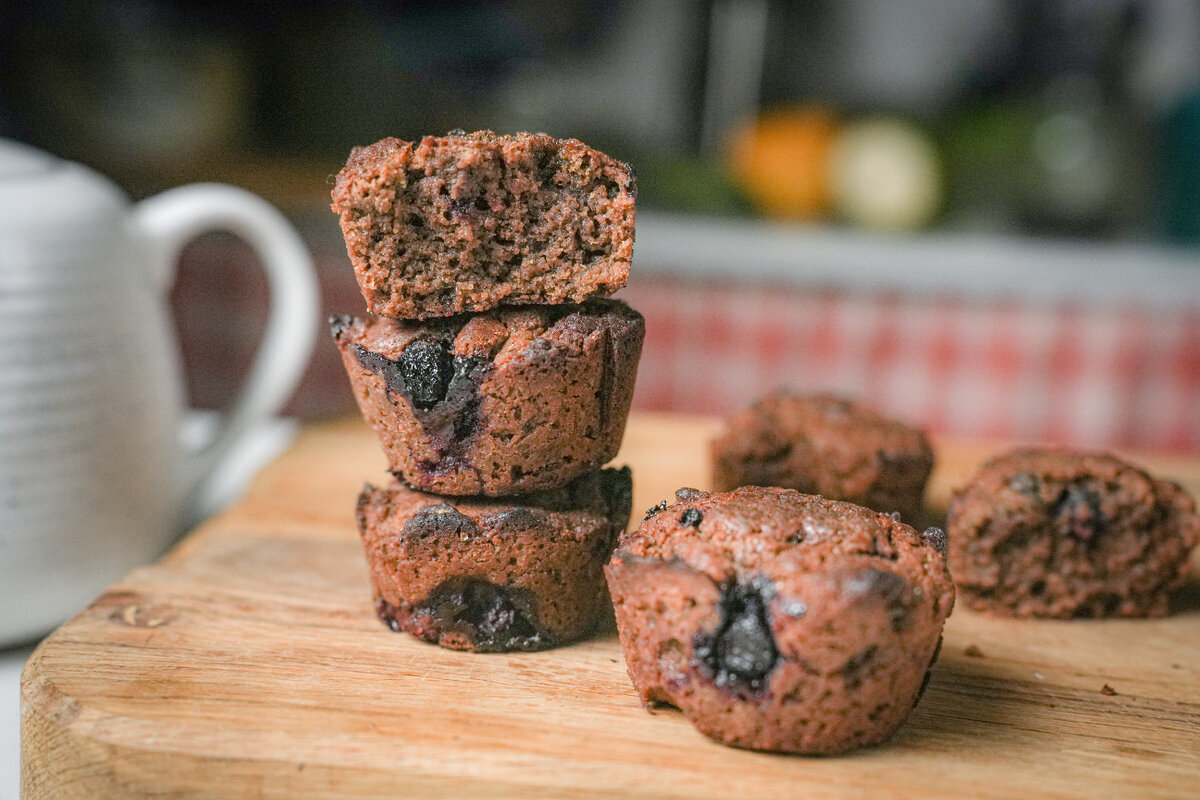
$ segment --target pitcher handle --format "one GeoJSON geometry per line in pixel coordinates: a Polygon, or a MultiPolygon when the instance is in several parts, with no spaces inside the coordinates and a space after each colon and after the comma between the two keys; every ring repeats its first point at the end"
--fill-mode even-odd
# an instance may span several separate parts
{"type": "Polygon", "coordinates": [[[205,506],[209,486],[220,481],[236,445],[247,432],[276,413],[290,397],[309,360],[317,331],[319,293],[311,258],[300,237],[279,211],[257,196],[236,187],[217,184],[196,184],[172,189],[135,204],[132,219],[151,249],[151,279],[164,294],[173,282],[177,260],[184,245],[201,233],[217,230],[230,232],[247,241],[259,256],[268,279],[270,306],[263,336],[244,384],[222,421],[204,441],[190,443],[184,453],[184,516],[190,521],[198,521],[216,509],[205,506]]]}

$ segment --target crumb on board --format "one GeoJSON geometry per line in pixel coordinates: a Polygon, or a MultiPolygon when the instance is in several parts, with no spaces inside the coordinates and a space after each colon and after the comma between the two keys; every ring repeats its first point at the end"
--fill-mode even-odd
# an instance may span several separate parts
{"type": "Polygon", "coordinates": [[[1115,696],[1119,693],[1109,685],[1106,683],[1101,687],[1100,693],[1106,696],[1115,696]]]}
{"type": "Polygon", "coordinates": [[[973,644],[968,646],[964,650],[964,655],[973,658],[985,658],[983,651],[978,647],[973,644]]]}

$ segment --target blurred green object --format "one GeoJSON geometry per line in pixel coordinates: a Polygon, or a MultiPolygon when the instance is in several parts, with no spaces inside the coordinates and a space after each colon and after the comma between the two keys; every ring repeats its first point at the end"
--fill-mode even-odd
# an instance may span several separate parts
{"type": "Polygon", "coordinates": [[[1164,234],[1172,241],[1188,244],[1200,244],[1200,90],[1196,90],[1181,98],[1164,120],[1162,141],[1161,184],[1164,220],[1164,234]]]}
{"type": "Polygon", "coordinates": [[[1148,144],[1138,139],[1137,121],[1108,109],[1085,92],[1080,99],[1067,92],[1047,92],[1048,97],[1036,96],[982,104],[966,111],[955,120],[945,139],[950,168],[952,223],[961,228],[1029,234],[1077,236],[1109,236],[1134,229],[1143,200],[1145,179],[1142,154],[1148,144]]]}
{"type": "Polygon", "coordinates": [[[717,163],[703,158],[668,158],[644,158],[636,163],[640,205],[667,210],[692,213],[742,217],[752,215],[750,203],[717,163]]]}
{"type": "Polygon", "coordinates": [[[950,125],[943,142],[947,160],[950,199],[948,204],[954,225],[976,230],[1005,231],[1014,228],[1017,214],[1016,206],[1020,180],[1020,155],[1028,139],[1032,111],[1024,105],[1009,101],[977,104],[958,115],[950,125]]]}

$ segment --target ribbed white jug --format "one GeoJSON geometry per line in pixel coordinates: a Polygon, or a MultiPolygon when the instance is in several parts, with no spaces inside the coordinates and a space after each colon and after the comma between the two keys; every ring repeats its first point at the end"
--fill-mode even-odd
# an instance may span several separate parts
{"type": "Polygon", "coordinates": [[[213,185],[182,186],[132,206],[112,182],[85,168],[0,138],[0,645],[34,637],[62,621],[131,567],[155,558],[180,534],[182,524],[205,513],[193,501],[218,474],[235,441],[287,400],[309,357],[317,323],[317,291],[310,258],[295,232],[278,212],[259,198],[233,187],[213,185]],[[201,447],[184,450],[179,433],[184,407],[180,362],[165,300],[180,248],[198,233],[212,229],[228,230],[246,239],[258,251],[270,280],[271,308],[262,344],[243,389],[217,433],[201,447]]]}

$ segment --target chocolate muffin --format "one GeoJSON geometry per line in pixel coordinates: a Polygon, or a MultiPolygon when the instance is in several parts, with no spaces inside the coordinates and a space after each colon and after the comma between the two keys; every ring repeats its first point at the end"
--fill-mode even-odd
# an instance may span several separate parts
{"type": "Polygon", "coordinates": [[[925,434],[849,400],[826,394],[803,395],[780,388],[727,419],[725,432],[711,444],[713,487],[721,492],[745,485],[777,486],[855,503],[881,512],[899,512],[905,520],[914,521],[922,510],[924,490],[933,465],[933,452],[925,434]]]}
{"type": "Polygon", "coordinates": [[[600,300],[581,305],[528,307],[423,321],[333,317],[331,327],[363,414],[375,430],[393,472],[414,487],[442,494],[504,496],[556,487],[597,468],[615,456],[621,441],[630,405],[644,331],[643,317],[619,301],[600,300]]]}
{"type": "Polygon", "coordinates": [[[939,649],[943,625],[953,606],[954,590],[945,561],[945,535],[936,527],[920,534],[891,515],[789,489],[746,486],[724,495],[681,489],[673,506],[664,502],[651,510],[639,529],[622,537],[606,571],[629,673],[643,702],[676,705],[701,732],[723,743],[746,748],[808,754],[834,754],[885,740],[903,723],[920,696],[939,649]]]}
{"type": "Polygon", "coordinates": [[[630,516],[631,480],[629,468],[596,471],[558,490],[500,501],[480,498],[448,500],[413,490],[397,482],[381,489],[367,485],[358,499],[357,519],[367,558],[379,615],[392,628],[451,649],[496,652],[545,649],[574,640],[589,632],[608,607],[602,568],[630,516]]]}
{"type": "Polygon", "coordinates": [[[1021,617],[1127,617],[1160,616],[1168,611],[1168,591],[1183,578],[1190,552],[1200,538],[1200,524],[1192,498],[1177,484],[1157,478],[1109,454],[1050,449],[1021,449],[999,456],[984,465],[970,483],[955,492],[948,513],[951,570],[966,603],[974,609],[1021,617]]]}
{"type": "Polygon", "coordinates": [[[332,197],[359,284],[371,313],[395,318],[421,318],[487,310],[502,304],[558,304],[609,295],[626,284],[633,250],[636,186],[632,168],[573,139],[560,140],[541,134],[497,135],[490,131],[423,138],[418,144],[391,138],[354,150],[337,178],[332,197]]]}

